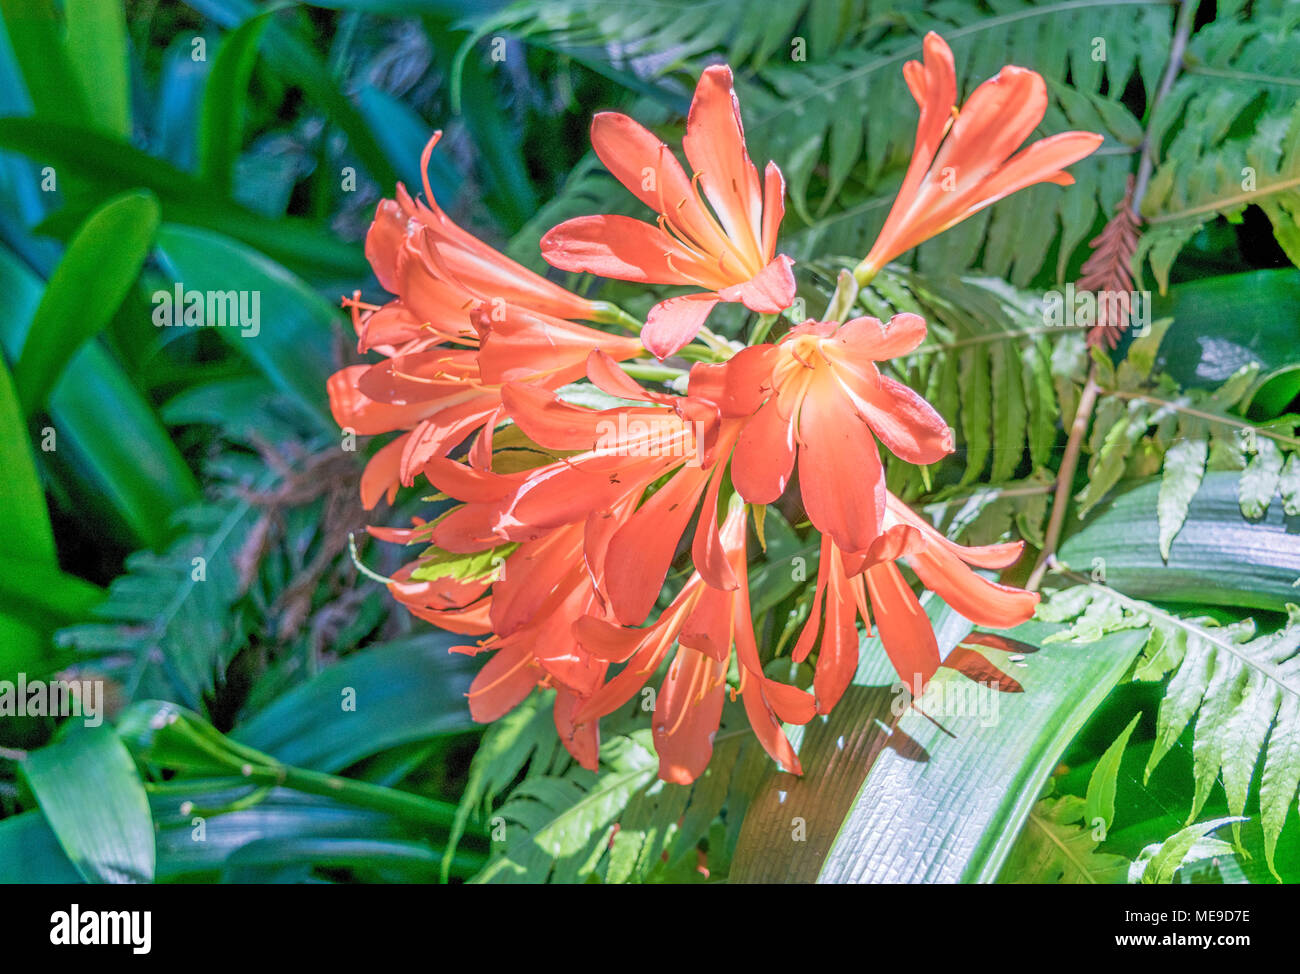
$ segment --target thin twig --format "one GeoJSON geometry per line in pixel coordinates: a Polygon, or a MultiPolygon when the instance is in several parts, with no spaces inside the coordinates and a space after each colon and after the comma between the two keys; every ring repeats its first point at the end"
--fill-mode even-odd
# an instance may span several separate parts
{"type": "Polygon", "coordinates": [[[1027,590],[1037,591],[1049,562],[1053,557],[1063,526],[1083,441],[1100,388],[1096,380],[1097,367],[1094,361],[1091,367],[1077,407],[1056,480],[1056,486],[1049,523],[1044,538],[1044,547],[1026,585],[1027,590]]]}

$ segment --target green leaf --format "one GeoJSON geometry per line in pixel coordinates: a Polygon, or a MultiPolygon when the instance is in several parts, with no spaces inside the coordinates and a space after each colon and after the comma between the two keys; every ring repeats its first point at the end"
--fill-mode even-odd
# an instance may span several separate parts
{"type": "Polygon", "coordinates": [[[42,165],[54,166],[62,180],[72,176],[94,187],[94,194],[78,198],[41,226],[70,234],[94,205],[118,193],[147,186],[161,202],[164,222],[204,227],[231,236],[296,269],[330,279],[363,277],[369,270],[359,247],[339,241],[319,226],[297,217],[267,218],[238,205],[203,182],[131,146],[81,126],[42,118],[10,118],[0,118],[0,146],[23,154],[42,165]]]}
{"type": "Polygon", "coordinates": [[[82,89],[78,72],[73,66],[61,34],[62,26],[53,0],[0,0],[10,44],[23,76],[28,94],[38,113],[51,119],[74,123],[84,123],[89,111],[86,94],[82,89]]]}
{"type": "Polygon", "coordinates": [[[1262,763],[1260,797],[1266,859],[1276,875],[1274,857],[1278,839],[1300,785],[1300,749],[1294,744],[1300,733],[1300,608],[1288,606],[1288,623],[1275,632],[1257,636],[1252,618],[1222,626],[1207,618],[1183,618],[1100,585],[1092,584],[1065,591],[1040,608],[1041,615],[1061,619],[1079,618],[1059,639],[1077,633],[1087,640],[1101,632],[1140,630],[1148,639],[1136,679],[1159,679],[1176,667],[1160,705],[1156,737],[1144,772],[1147,779],[1183,736],[1195,717],[1192,752],[1195,787],[1188,821],[1201,812],[1217,782],[1222,782],[1229,813],[1242,815],[1257,767],[1262,763]]]}
{"type": "Polygon", "coordinates": [[[202,178],[224,192],[232,190],[234,169],[242,144],[248,87],[262,35],[270,22],[270,11],[247,21],[225,36],[213,62],[204,90],[198,134],[199,173],[202,178]]]}
{"type": "Polygon", "coordinates": [[[1112,744],[1104,752],[1094,769],[1087,788],[1083,818],[1089,828],[1095,828],[1099,821],[1107,832],[1114,821],[1117,778],[1124,751],[1142,714],[1138,712],[1112,744]]]}
{"type": "Polygon", "coordinates": [[[506,557],[518,547],[515,542],[473,553],[459,553],[443,551],[438,549],[429,549],[432,553],[421,557],[418,567],[411,572],[411,579],[425,581],[449,577],[459,582],[487,579],[495,575],[506,557]]]}
{"type": "Polygon", "coordinates": [[[81,875],[63,850],[41,811],[30,811],[0,820],[0,875],[5,877],[6,882],[16,884],[77,884],[83,882],[81,875]]]}
{"type": "Polygon", "coordinates": [[[214,329],[237,351],[247,355],[279,388],[318,417],[323,431],[335,428],[326,403],[326,381],[335,369],[332,354],[333,326],[339,315],[331,306],[286,269],[248,247],[214,233],[191,227],[165,225],[158,234],[158,250],[173,279],[188,291],[240,291],[257,298],[258,322],[251,328],[218,327],[214,329]]]}
{"type": "Polygon", "coordinates": [[[90,883],[145,883],[153,881],[156,857],[153,822],[144,786],[127,750],[109,726],[79,727],[73,725],[54,743],[30,754],[20,766],[59,842],[83,878],[90,883]]]}
{"type": "Polygon", "coordinates": [[[285,693],[231,732],[233,739],[295,766],[335,773],[367,757],[403,743],[474,730],[465,696],[477,666],[469,656],[450,652],[449,647],[464,638],[441,632],[432,632],[369,648],[329,667],[309,681],[285,693]]]}
{"type": "MultiPolygon", "coordinates": [[[[116,512],[141,543],[160,548],[172,534],[171,521],[175,512],[199,496],[193,473],[153,411],[117,363],[95,340],[75,354],[49,397],[48,408],[56,441],[56,456],[68,458],[70,467],[85,476],[91,498],[107,505],[95,514],[101,517],[116,512]]],[[[24,344],[43,290],[41,281],[4,248],[0,247],[0,286],[9,298],[9,312],[0,318],[0,343],[11,358],[16,357],[24,344]]]]}
{"type": "MultiPolygon", "coordinates": [[[[1142,642],[1137,634],[1108,635],[1085,653],[1043,645],[1045,639],[1062,627],[1030,622],[949,657],[913,709],[908,707],[877,639],[864,640],[859,674],[831,717],[798,730],[803,777],[773,772],[756,795],[744,823],[730,878],[742,882],[896,882],[991,881],[998,875],[1063,749],[1126,669],[1142,642]],[[953,665],[981,676],[978,684],[953,665]]],[[[941,650],[953,648],[971,626],[933,597],[929,604],[941,650]]]]}
{"type": "Polygon", "coordinates": [[[1170,545],[1167,563],[1160,552],[1157,506],[1160,484],[1157,478],[1138,482],[1098,508],[1084,527],[1061,544],[1060,559],[1075,570],[1090,571],[1096,565],[1104,566],[1106,584],[1135,598],[1182,603],[1202,603],[1281,610],[1297,597],[1292,583],[1300,574],[1300,551],[1279,507],[1275,505],[1264,519],[1254,523],[1243,518],[1236,496],[1238,475],[1228,471],[1208,472],[1192,501],[1183,528],[1170,545]]]}
{"type": "Polygon", "coordinates": [[[75,235],[49,281],[34,316],[16,368],[16,380],[24,413],[30,415],[41,407],[61,373],[83,344],[107,326],[138,276],[148,254],[161,217],[157,201],[150,192],[131,192],[117,197],[95,210],[75,235]]]}
{"type": "Polygon", "coordinates": [[[89,109],[89,116],[101,129],[124,139],[131,137],[130,85],[125,6],[117,0],[64,0],[63,5],[67,36],[66,43],[69,64],[76,75],[89,109]]]}
{"type": "Polygon", "coordinates": [[[1165,456],[1157,502],[1157,514],[1159,530],[1159,546],[1161,557],[1168,561],[1172,542],[1184,524],[1191,501],[1199,489],[1204,473],[1209,450],[1204,422],[1196,420],[1179,426],[1179,439],[1171,445],[1165,456]]]}
{"type": "Polygon", "coordinates": [[[1124,882],[1129,866],[1128,860],[1120,856],[1098,852],[1092,816],[1085,810],[1085,801],[1071,794],[1056,798],[1046,798],[1038,802],[1030,812],[1024,830],[1013,847],[997,879],[998,883],[1069,884],[1112,884],[1124,882]]]}
{"type": "MultiPolygon", "coordinates": [[[[307,101],[325,111],[347,136],[350,148],[377,184],[386,191],[396,182],[395,174],[364,118],[320,59],[311,43],[298,36],[288,24],[276,21],[266,30],[263,46],[265,60],[284,81],[300,88],[307,101]]],[[[250,0],[193,0],[190,5],[223,27],[232,30],[263,11],[250,0]]]]}
{"type": "Polygon", "coordinates": [[[1245,517],[1255,519],[1265,515],[1278,488],[1284,457],[1273,439],[1265,437],[1256,437],[1256,449],[1238,482],[1238,498],[1241,511],[1245,517]]]}
{"type": "Polygon", "coordinates": [[[84,619],[89,611],[103,600],[104,591],[97,585],[61,571],[57,566],[10,556],[0,560],[0,610],[37,628],[47,629],[84,619]]]}
{"type": "Polygon", "coordinates": [[[42,485],[38,476],[26,430],[26,424],[9,371],[0,360],[0,466],[6,473],[0,480],[0,508],[7,513],[0,525],[0,548],[42,567],[57,567],[57,558],[51,523],[42,485]]]}
{"type": "Polygon", "coordinates": [[[1228,824],[1244,821],[1241,817],[1224,817],[1186,827],[1156,846],[1145,850],[1136,862],[1129,881],[1136,879],[1144,884],[1171,884],[1180,867],[1231,850],[1231,846],[1221,842],[1207,848],[1202,843],[1208,834],[1228,824]]]}
{"type": "Polygon", "coordinates": [[[643,742],[618,737],[602,750],[602,772],[598,775],[577,766],[561,777],[529,777],[516,787],[498,813],[506,822],[506,845],[473,881],[477,883],[534,883],[548,880],[558,883],[574,882],[590,874],[607,851],[612,827],[635,793],[653,779],[659,764],[647,740],[643,742]]]}

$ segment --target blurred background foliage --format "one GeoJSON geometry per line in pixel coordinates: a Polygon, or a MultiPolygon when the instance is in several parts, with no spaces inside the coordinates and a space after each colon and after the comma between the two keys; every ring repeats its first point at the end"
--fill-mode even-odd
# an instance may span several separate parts
{"type": "MultiPolygon", "coordinates": [[[[94,729],[46,718],[0,718],[0,878],[15,881],[693,881],[740,880],[1267,881],[1300,879],[1300,673],[1292,582],[1300,577],[1296,393],[1300,391],[1300,56],[1295,6],[1281,1],[1025,0],[654,0],[334,0],[308,5],[230,0],[0,0],[0,282],[9,304],[1,323],[0,679],[104,679],[110,723],[94,729]],[[539,270],[538,236],[572,214],[636,210],[588,149],[590,114],[623,109],[667,136],[679,132],[699,68],[724,58],[734,66],[753,158],[778,160],[790,184],[783,248],[800,262],[800,292],[814,314],[881,226],[910,155],[916,115],[900,70],[930,28],[953,45],[963,94],[1010,62],[1042,72],[1052,98],[1042,133],[1081,127],[1106,134],[1102,149],[1073,168],[1075,188],[1031,187],[924,245],[858,297],[860,312],[923,311],[933,340],[895,368],[958,428],[959,453],[934,471],[890,467],[890,485],[966,542],[1018,536],[1043,546],[1051,490],[1091,364],[1080,332],[1043,329],[1043,292],[1075,279],[1136,174],[1145,226],[1132,266],[1155,297],[1153,334],[1090,360],[1099,387],[1060,557],[1081,574],[1048,576],[1063,592],[1009,641],[975,634],[936,599],[926,604],[952,660],[938,688],[984,678],[1002,714],[995,726],[893,713],[883,655],[869,638],[851,696],[831,721],[801,729],[806,778],[793,784],[726,718],[709,772],[690,789],[656,783],[644,714],[611,717],[599,776],[568,766],[541,693],[486,733],[470,723],[463,695],[476,664],[445,649],[460,640],[412,621],[353,560],[391,574],[403,552],[365,542],[365,523],[402,524],[422,509],[417,488],[368,519],[355,494],[366,449],[343,451],[323,394],[329,372],[356,359],[339,296],[384,300],[361,248],[375,206],[399,182],[420,186],[419,153],[434,128],[445,131],[427,175],[439,203],[461,224],[539,270]],[[154,327],[152,295],[175,285],[260,294],[261,332],[154,327]],[[807,820],[806,840],[791,842],[791,815],[807,820]],[[1000,782],[980,788],[973,766],[1000,782]]],[[[804,530],[773,516],[754,592],[764,644],[777,666],[809,599],[787,567],[810,552],[804,530]]],[[[601,293],[642,314],[654,296],[608,283],[601,293]]]]}

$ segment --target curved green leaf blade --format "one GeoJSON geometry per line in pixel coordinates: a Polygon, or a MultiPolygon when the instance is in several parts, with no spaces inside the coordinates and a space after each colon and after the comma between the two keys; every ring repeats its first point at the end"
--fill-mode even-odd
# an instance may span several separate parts
{"type": "MultiPolygon", "coordinates": [[[[175,513],[198,498],[198,486],[186,462],[153,411],[111,355],[95,340],[77,351],[49,397],[48,409],[56,436],[58,456],[73,459],[72,466],[83,473],[94,496],[107,502],[104,513],[116,512],[141,543],[160,548],[172,533],[171,521],[175,513]]],[[[10,299],[9,313],[0,317],[0,344],[12,358],[23,346],[44,285],[6,249],[0,247],[0,286],[10,299]]]]}
{"type": "Polygon", "coordinates": [[[63,0],[67,36],[66,44],[70,66],[77,77],[89,109],[89,117],[102,129],[125,139],[131,136],[130,86],[125,9],[120,0],[63,0]]]}
{"type": "Polygon", "coordinates": [[[64,850],[87,883],[148,883],[154,879],[156,855],[153,822],[146,792],[131,756],[109,726],[81,727],[73,726],[52,745],[30,754],[20,767],[64,850]]]}
{"type": "Polygon", "coordinates": [[[31,324],[14,372],[24,413],[29,416],[41,406],[73,355],[111,320],[141,271],[159,224],[160,212],[157,200],[151,192],[143,191],[121,194],[95,210],[78,231],[51,276],[31,324]]]}
{"type": "MultiPolygon", "coordinates": [[[[864,641],[864,663],[855,682],[829,719],[805,727],[800,753],[805,775],[772,774],[750,806],[733,863],[732,882],[989,882],[995,879],[1062,751],[1108,691],[1120,679],[1143,642],[1137,633],[1113,633],[1086,649],[1041,644],[1061,626],[1031,621],[1001,636],[977,638],[1002,641],[1003,650],[985,644],[981,655],[963,648],[938,673],[918,702],[931,716],[905,706],[875,640],[864,641]],[[977,684],[953,665],[982,678],[977,684]]],[[[951,648],[970,627],[937,599],[930,600],[941,648],[951,648]]]]}
{"type": "Polygon", "coordinates": [[[366,757],[403,743],[475,729],[465,697],[477,666],[467,655],[450,653],[449,647],[462,639],[443,633],[432,633],[365,650],[330,667],[311,680],[282,695],[232,732],[232,738],[289,764],[326,772],[336,772],[366,757]]]}
{"type": "Polygon", "coordinates": [[[260,319],[250,328],[218,327],[214,329],[238,351],[248,356],[276,385],[319,418],[324,429],[334,429],[326,404],[326,381],[335,368],[332,355],[335,310],[294,275],[265,256],[221,235],[192,227],[165,225],[158,234],[158,250],[173,279],[188,291],[211,292],[243,291],[260,319]]]}
{"type": "Polygon", "coordinates": [[[1161,558],[1158,518],[1159,479],[1142,481],[1096,509],[1083,528],[1062,543],[1059,559],[1078,572],[1104,571],[1104,583],[1134,598],[1171,602],[1203,603],[1282,610],[1298,597],[1293,583],[1300,575],[1300,538],[1277,503],[1272,504],[1263,519],[1253,522],[1242,516],[1238,499],[1239,474],[1230,471],[1208,472],[1189,506],[1185,523],[1170,544],[1168,563],[1161,558]]]}
{"type": "Polygon", "coordinates": [[[234,168],[241,148],[247,92],[260,41],[269,21],[269,12],[250,19],[226,36],[215,58],[204,89],[198,137],[199,170],[201,177],[224,192],[231,191],[234,168]]]}

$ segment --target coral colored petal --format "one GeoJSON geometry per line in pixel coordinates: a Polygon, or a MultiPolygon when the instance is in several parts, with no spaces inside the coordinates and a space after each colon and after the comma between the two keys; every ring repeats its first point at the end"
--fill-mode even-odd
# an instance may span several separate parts
{"type": "Polygon", "coordinates": [[[699,178],[704,192],[731,240],[740,249],[745,260],[751,263],[761,263],[759,234],[762,216],[762,198],[757,171],[746,150],[742,123],[730,68],[725,65],[714,65],[705,69],[697,84],[688,115],[683,145],[686,156],[699,178]]]}
{"type": "Polygon", "coordinates": [[[539,670],[526,646],[522,642],[502,646],[479,672],[472,683],[468,694],[471,716],[476,722],[487,723],[502,717],[516,706],[531,692],[539,677],[539,670]]]}
{"type": "Polygon", "coordinates": [[[923,533],[910,525],[899,524],[886,529],[876,540],[867,551],[866,558],[868,564],[886,561],[890,561],[925,550],[927,542],[923,533]]]}
{"type": "Polygon", "coordinates": [[[725,698],[725,666],[689,649],[679,649],[656,699],[653,729],[655,750],[659,758],[659,777],[666,781],[683,785],[692,783],[706,768],[712,755],[712,740],[718,729],[725,698]]]}
{"type": "Polygon", "coordinates": [[[1031,618],[1039,601],[1038,593],[999,584],[978,574],[941,546],[932,546],[926,551],[912,555],[907,561],[924,585],[938,595],[955,611],[975,624],[992,628],[1012,628],[1031,618]]]}
{"type": "Polygon", "coordinates": [[[655,284],[693,284],[696,279],[683,275],[683,269],[695,262],[690,254],[658,227],[629,217],[613,215],[593,215],[571,219],[549,230],[541,239],[542,256],[553,266],[567,271],[591,273],[612,279],[655,284]]]}
{"type": "Polygon", "coordinates": [[[814,679],[817,711],[823,714],[829,713],[839,701],[851,683],[857,668],[859,653],[859,636],[856,625],[857,609],[848,581],[837,565],[832,566],[833,575],[828,587],[825,629],[819,650],[814,679]]]}
{"type": "Polygon", "coordinates": [[[1104,140],[1101,135],[1088,132],[1066,132],[1037,141],[1012,157],[994,174],[981,185],[977,200],[970,205],[977,208],[983,208],[1022,188],[1041,182],[1049,181],[1062,185],[1071,185],[1074,180],[1070,175],[1059,171],[1064,167],[1078,161],[1095,151],[1104,140]]]}
{"type": "Polygon", "coordinates": [[[940,664],[938,646],[929,618],[894,563],[886,562],[868,568],[865,575],[875,621],[881,640],[898,676],[909,686],[923,686],[933,675],[940,664]]]}
{"type": "Polygon", "coordinates": [[[732,645],[732,596],[730,592],[704,585],[703,591],[694,609],[683,625],[678,637],[680,643],[723,663],[729,659],[732,645]]]}
{"type": "Polygon", "coordinates": [[[523,383],[509,383],[501,389],[502,400],[509,416],[530,439],[547,449],[584,451],[593,449],[600,436],[601,424],[608,419],[598,411],[577,406],[563,401],[550,391],[523,383]]]}
{"type": "Polygon", "coordinates": [[[574,637],[583,649],[597,659],[609,663],[623,663],[631,658],[652,633],[647,629],[624,628],[591,616],[584,616],[573,623],[572,630],[574,637]]]}
{"type": "Polygon", "coordinates": [[[732,478],[737,491],[746,501],[756,504],[768,504],[777,500],[783,493],[790,479],[796,455],[793,423],[780,416],[777,399],[774,395],[744,426],[738,440],[732,463],[732,478]]]}
{"type": "Polygon", "coordinates": [[[907,354],[916,349],[927,335],[926,321],[917,314],[903,313],[893,316],[886,324],[873,317],[858,318],[846,322],[835,335],[836,341],[844,345],[846,354],[855,357],[859,356],[875,361],[887,360],[907,354]]]}
{"type": "Polygon", "coordinates": [[[620,113],[604,112],[594,116],[591,127],[592,147],[604,165],[635,196],[657,213],[668,214],[693,237],[711,251],[726,244],[700,200],[690,180],[672,152],[663,142],[634,120],[620,113]]]}
{"type": "Polygon", "coordinates": [[[641,333],[641,339],[643,346],[659,359],[667,358],[687,344],[696,336],[719,299],[715,293],[702,293],[673,298],[659,303],[650,310],[646,324],[641,333]]]}
{"type": "Polygon", "coordinates": [[[774,712],[763,695],[762,678],[742,670],[741,683],[741,694],[745,710],[753,731],[766,752],[786,770],[794,774],[802,774],[802,768],[797,756],[784,733],[781,721],[774,712]]]}
{"type": "Polygon", "coordinates": [[[783,311],[793,303],[796,291],[796,286],[793,273],[793,259],[781,254],[767,264],[761,271],[748,281],[719,290],[718,295],[723,301],[743,303],[752,312],[774,314],[783,311]]]}
{"type": "Polygon", "coordinates": [[[764,183],[764,197],[762,227],[762,251],[765,259],[771,260],[775,253],[779,227],[784,216],[785,208],[784,200],[786,187],[783,174],[775,162],[769,162],[765,170],[764,183]]]}
{"type": "Polygon", "coordinates": [[[739,584],[729,561],[717,523],[717,513],[719,493],[723,478],[723,465],[716,465],[709,480],[692,546],[692,559],[697,572],[710,587],[727,591],[735,590],[739,584]]]}
{"type": "Polygon", "coordinates": [[[387,496],[387,501],[390,505],[396,496],[400,483],[399,466],[406,440],[410,434],[404,434],[381,448],[368,462],[362,475],[360,486],[360,494],[363,507],[367,510],[373,509],[382,497],[387,496]]]}
{"type": "Polygon", "coordinates": [[[745,347],[725,363],[698,363],[691,368],[688,390],[689,395],[708,400],[717,404],[723,416],[731,417],[748,416],[758,410],[771,390],[772,364],[779,351],[773,344],[745,347]]]}
{"type": "Polygon", "coordinates": [[[593,349],[587,360],[587,375],[591,382],[603,391],[617,397],[636,401],[661,403],[670,406],[681,399],[677,396],[665,395],[647,390],[618,366],[614,359],[600,349],[593,349]]]}
{"type": "Polygon", "coordinates": [[[880,533],[885,505],[883,472],[874,438],[866,424],[859,419],[839,383],[822,380],[811,384],[802,404],[798,419],[800,492],[809,518],[818,530],[831,536],[839,547],[848,552],[865,551],[880,533]]]}
{"type": "Polygon", "coordinates": [[[554,722],[561,741],[568,751],[581,766],[594,773],[598,768],[599,738],[598,722],[594,721],[579,724],[575,722],[575,715],[583,703],[582,698],[561,687],[557,693],[554,705],[554,722]]]}
{"type": "Polygon", "coordinates": [[[662,588],[677,547],[705,486],[705,475],[698,470],[684,469],[679,471],[638,509],[611,539],[605,564],[606,584],[615,615],[623,625],[638,625],[648,616],[662,588]]]}
{"type": "Polygon", "coordinates": [[[954,450],[953,432],[925,398],[903,384],[882,374],[876,388],[858,401],[858,406],[872,429],[888,449],[906,462],[919,465],[936,463],[954,450]]]}

